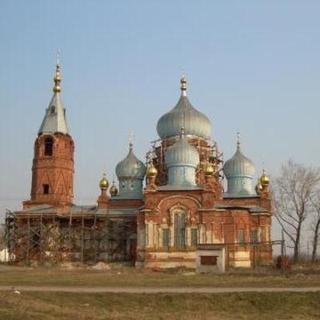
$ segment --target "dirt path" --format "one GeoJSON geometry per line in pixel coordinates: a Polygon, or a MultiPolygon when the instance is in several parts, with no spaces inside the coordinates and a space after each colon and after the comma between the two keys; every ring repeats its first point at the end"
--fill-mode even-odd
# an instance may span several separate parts
{"type": "Polygon", "coordinates": [[[228,293],[251,292],[319,292],[320,295],[320,287],[285,287],[281,288],[263,287],[238,287],[240,288],[230,287],[223,288],[215,287],[94,287],[64,286],[4,286],[0,286],[0,291],[16,291],[17,293],[30,292],[59,292],[82,293],[130,293],[141,294],[148,293],[152,294],[161,293],[228,293]]]}

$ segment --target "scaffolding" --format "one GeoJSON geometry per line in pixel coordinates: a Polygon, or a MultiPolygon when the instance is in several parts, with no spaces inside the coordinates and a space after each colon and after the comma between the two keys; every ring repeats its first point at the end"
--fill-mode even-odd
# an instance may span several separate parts
{"type": "Polygon", "coordinates": [[[9,263],[24,263],[29,264],[35,261],[40,264],[48,262],[55,264],[68,261],[73,262],[79,262],[89,264],[93,264],[99,261],[130,261],[134,263],[135,257],[136,235],[136,224],[134,219],[123,217],[111,217],[107,214],[102,214],[82,212],[75,214],[70,213],[61,215],[56,214],[40,213],[34,214],[18,213],[7,211],[5,221],[5,239],[9,254],[8,259],[9,263]]]}

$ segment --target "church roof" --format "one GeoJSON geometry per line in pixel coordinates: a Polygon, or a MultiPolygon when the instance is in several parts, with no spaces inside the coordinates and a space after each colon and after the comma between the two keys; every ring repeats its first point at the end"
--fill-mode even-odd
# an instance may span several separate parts
{"type": "Polygon", "coordinates": [[[183,132],[184,128],[181,129],[182,133],[176,142],[166,150],[165,155],[165,163],[168,168],[175,166],[181,166],[179,167],[188,166],[196,168],[199,163],[200,159],[199,158],[199,154],[196,148],[190,144],[188,142],[187,138],[183,132]]]}
{"type": "Polygon", "coordinates": [[[117,164],[116,169],[116,174],[119,180],[130,178],[131,179],[138,179],[143,180],[145,175],[146,169],[146,168],[142,161],[139,160],[135,155],[133,151],[133,145],[130,141],[129,146],[129,150],[128,154],[125,159],[124,159],[117,164]]]}
{"type": "Polygon", "coordinates": [[[95,205],[72,205],[68,207],[58,208],[54,206],[48,205],[40,205],[29,208],[25,209],[14,212],[18,214],[37,215],[57,215],[67,217],[71,215],[77,216],[80,215],[95,215],[100,216],[109,215],[107,216],[135,215],[137,212],[137,208],[132,207],[124,208],[99,208],[95,205]]]}
{"type": "Polygon", "coordinates": [[[43,120],[39,130],[37,134],[53,134],[57,132],[65,134],[69,134],[69,131],[66,119],[65,109],[62,102],[60,93],[61,89],[60,85],[61,79],[60,67],[57,63],[56,70],[54,80],[55,86],[54,84],[53,91],[54,93],[52,98],[47,109],[43,120]]]}
{"type": "Polygon", "coordinates": [[[242,153],[240,146],[240,141],[238,140],[237,144],[237,148],[235,153],[232,158],[226,161],[223,168],[224,173],[227,178],[227,179],[237,177],[251,177],[254,175],[255,169],[253,162],[242,153]]]}
{"type": "Polygon", "coordinates": [[[175,107],[170,111],[162,116],[159,120],[157,124],[157,131],[161,139],[169,138],[170,137],[179,135],[181,128],[183,127],[186,135],[192,135],[204,138],[209,140],[211,133],[211,124],[208,118],[202,113],[194,108],[190,102],[188,98],[186,93],[187,87],[187,82],[184,76],[181,80],[181,95],[179,100],[175,107]]]}

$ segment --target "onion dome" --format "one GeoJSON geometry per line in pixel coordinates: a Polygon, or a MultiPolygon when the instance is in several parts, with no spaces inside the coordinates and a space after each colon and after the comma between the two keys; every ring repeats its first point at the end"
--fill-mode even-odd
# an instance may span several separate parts
{"type": "Polygon", "coordinates": [[[165,162],[168,169],[168,185],[192,186],[196,186],[195,179],[195,171],[200,161],[199,154],[196,148],[188,143],[187,137],[185,135],[183,129],[181,129],[181,134],[179,139],[171,146],[166,150],[165,157],[165,162]]]}
{"type": "Polygon", "coordinates": [[[118,194],[118,190],[115,184],[115,181],[113,181],[112,186],[111,186],[109,191],[111,196],[113,197],[117,195],[118,194]]]}
{"type": "Polygon", "coordinates": [[[131,142],[129,144],[129,152],[125,159],[118,163],[116,167],[116,174],[118,178],[119,182],[119,192],[118,197],[130,199],[142,198],[142,186],[144,178],[146,172],[146,168],[142,161],[141,161],[134,155],[133,150],[133,146],[131,142]]]}
{"type": "Polygon", "coordinates": [[[208,163],[205,164],[204,169],[204,174],[207,176],[212,176],[214,174],[215,170],[214,166],[213,164],[208,162],[208,163]]]}
{"type": "Polygon", "coordinates": [[[263,190],[263,187],[260,181],[260,179],[258,179],[258,182],[255,188],[255,190],[258,196],[259,195],[260,195],[263,190]]]}
{"type": "Polygon", "coordinates": [[[158,172],[152,161],[151,160],[147,167],[146,175],[149,177],[156,177],[158,173],[158,172]]]}
{"type": "Polygon", "coordinates": [[[269,186],[270,180],[268,176],[267,177],[266,173],[264,169],[262,175],[260,178],[260,184],[261,184],[263,188],[265,188],[269,186]]]}
{"type": "Polygon", "coordinates": [[[102,178],[99,183],[99,186],[101,190],[107,190],[109,185],[109,183],[107,179],[106,174],[104,173],[102,178]]]}
{"type": "Polygon", "coordinates": [[[119,179],[124,178],[133,178],[142,179],[143,181],[145,174],[146,170],[145,166],[142,161],[139,160],[135,155],[133,151],[133,145],[131,142],[129,145],[129,152],[125,159],[118,163],[116,167],[116,174],[119,179]]]}
{"type": "Polygon", "coordinates": [[[240,148],[240,142],[238,139],[237,145],[237,149],[234,155],[230,160],[226,161],[224,165],[223,170],[228,182],[228,188],[227,193],[234,195],[253,195],[252,181],[255,170],[253,162],[248,158],[244,156],[240,148]]]}
{"type": "Polygon", "coordinates": [[[179,135],[182,127],[184,128],[186,135],[192,135],[206,139],[209,139],[211,134],[211,124],[209,120],[205,115],[194,108],[190,102],[186,94],[187,86],[187,82],[184,76],[181,80],[181,95],[179,100],[175,107],[170,111],[162,116],[159,120],[157,124],[157,131],[161,139],[165,139],[171,137],[179,135]]]}

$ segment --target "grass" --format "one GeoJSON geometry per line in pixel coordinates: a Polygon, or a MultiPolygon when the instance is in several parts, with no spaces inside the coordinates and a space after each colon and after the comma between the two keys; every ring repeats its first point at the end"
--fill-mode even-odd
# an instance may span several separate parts
{"type": "Polygon", "coordinates": [[[76,319],[83,320],[128,319],[176,319],[193,320],[202,319],[225,320],[238,319],[253,320],[283,320],[320,319],[320,293],[259,293],[209,294],[115,294],[81,294],[59,293],[23,293],[22,295],[0,292],[0,319],[13,320],[54,320],[59,319],[63,320],[76,319]]]}
{"type": "MultiPolygon", "coordinates": [[[[81,320],[130,319],[173,319],[196,320],[200,319],[227,320],[235,319],[240,320],[283,320],[320,319],[320,292],[296,293],[283,292],[279,293],[245,293],[213,294],[122,294],[100,293],[24,292],[20,295],[11,292],[0,292],[0,319],[13,320],[61,320],[77,319],[81,320]]],[[[164,271],[156,271],[137,269],[128,267],[114,266],[110,271],[98,271],[82,268],[67,270],[59,268],[34,268],[7,266],[0,266],[0,285],[75,286],[110,286],[121,287],[125,286],[168,287],[207,287],[211,286],[220,287],[281,287],[320,286],[320,272],[316,269],[300,269],[285,275],[275,271],[260,273],[237,272],[216,275],[212,274],[197,274],[188,270],[164,271]]]]}
{"type": "Polygon", "coordinates": [[[85,269],[64,270],[57,268],[35,268],[13,267],[4,266],[0,268],[0,285],[15,285],[60,286],[113,286],[120,287],[127,286],[186,287],[190,286],[197,287],[208,287],[212,286],[219,287],[275,287],[320,286],[320,272],[308,274],[309,273],[290,273],[285,275],[277,272],[271,273],[256,274],[244,273],[210,274],[197,274],[193,272],[182,271],[176,272],[159,272],[148,270],[144,270],[127,267],[120,267],[114,268],[109,271],[96,271],[85,269]]]}

